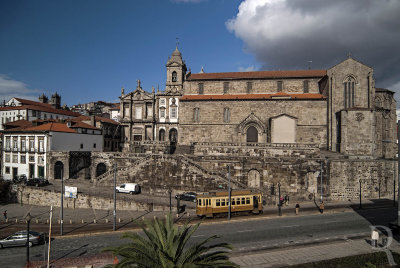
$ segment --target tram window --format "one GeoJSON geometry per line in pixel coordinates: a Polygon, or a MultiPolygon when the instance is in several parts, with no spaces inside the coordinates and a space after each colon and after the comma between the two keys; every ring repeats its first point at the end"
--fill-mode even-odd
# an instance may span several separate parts
{"type": "Polygon", "coordinates": [[[246,204],[250,204],[250,198],[248,196],[246,199],[246,204]]]}
{"type": "Polygon", "coordinates": [[[199,206],[202,206],[202,199],[199,199],[199,206]]]}
{"type": "Polygon", "coordinates": [[[208,205],[211,206],[211,199],[208,199],[208,205]]]}
{"type": "Polygon", "coordinates": [[[232,198],[231,203],[232,201],[232,205],[235,205],[236,204],[235,199],[236,198],[232,198]]]}
{"type": "Polygon", "coordinates": [[[221,199],[221,206],[225,206],[225,199],[221,199]]]}
{"type": "Polygon", "coordinates": [[[241,204],[244,205],[245,203],[245,198],[243,196],[241,199],[241,204]]]}
{"type": "Polygon", "coordinates": [[[216,205],[217,207],[220,206],[220,199],[216,199],[216,205]]]}

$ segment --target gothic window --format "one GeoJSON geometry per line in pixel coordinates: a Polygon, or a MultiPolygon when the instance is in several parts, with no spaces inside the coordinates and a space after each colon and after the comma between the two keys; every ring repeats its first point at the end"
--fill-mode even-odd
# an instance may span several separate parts
{"type": "Polygon", "coordinates": [[[303,92],[305,93],[309,93],[309,81],[308,80],[304,80],[303,83],[303,92]]]}
{"type": "Polygon", "coordinates": [[[230,108],[224,108],[224,121],[225,123],[229,123],[230,121],[230,108]]]}
{"type": "Polygon", "coordinates": [[[177,73],[178,72],[174,71],[172,73],[172,82],[177,82],[177,73]]]}
{"type": "Polygon", "coordinates": [[[203,83],[199,83],[198,86],[198,94],[200,95],[204,94],[204,84],[203,83]]]}
{"type": "Polygon", "coordinates": [[[345,81],[344,84],[344,107],[347,108],[354,107],[355,105],[355,79],[349,76],[345,81]]]}
{"type": "Polygon", "coordinates": [[[258,133],[257,129],[253,126],[250,126],[247,130],[246,135],[247,133],[246,137],[246,141],[249,142],[258,142],[258,133]]]}
{"type": "Polygon", "coordinates": [[[194,122],[200,122],[200,109],[198,108],[194,108],[193,119],[194,122]]]}
{"type": "Polygon", "coordinates": [[[224,82],[223,85],[224,94],[227,94],[229,90],[229,82],[224,82]]]}
{"type": "Polygon", "coordinates": [[[278,92],[282,92],[283,86],[283,81],[277,81],[277,90],[278,92]]]}
{"type": "Polygon", "coordinates": [[[251,92],[252,88],[252,83],[253,82],[249,81],[247,83],[247,91],[245,91],[249,94],[251,92]]]}

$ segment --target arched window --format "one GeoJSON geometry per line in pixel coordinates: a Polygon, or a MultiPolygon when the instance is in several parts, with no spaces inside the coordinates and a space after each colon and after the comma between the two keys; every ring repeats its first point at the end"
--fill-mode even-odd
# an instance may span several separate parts
{"type": "Polygon", "coordinates": [[[165,141],[165,130],[164,129],[160,129],[159,134],[159,141],[165,141]]]}
{"type": "Polygon", "coordinates": [[[230,121],[230,108],[224,108],[224,121],[225,123],[229,123],[230,121]]]}
{"type": "Polygon", "coordinates": [[[178,140],[178,133],[176,129],[174,128],[172,128],[169,133],[169,140],[172,142],[177,142],[178,140]]]}
{"type": "Polygon", "coordinates": [[[172,73],[172,82],[176,82],[177,80],[177,73],[178,72],[174,71],[172,73]]]}
{"type": "Polygon", "coordinates": [[[257,129],[253,126],[251,126],[247,129],[247,133],[246,140],[248,142],[258,142],[258,133],[257,129]]]}
{"type": "Polygon", "coordinates": [[[105,173],[107,169],[105,164],[103,163],[99,163],[96,168],[96,177],[97,177],[105,173]]]}
{"type": "Polygon", "coordinates": [[[345,80],[344,85],[344,107],[347,108],[354,107],[355,105],[355,81],[353,77],[350,76],[345,80]]]}

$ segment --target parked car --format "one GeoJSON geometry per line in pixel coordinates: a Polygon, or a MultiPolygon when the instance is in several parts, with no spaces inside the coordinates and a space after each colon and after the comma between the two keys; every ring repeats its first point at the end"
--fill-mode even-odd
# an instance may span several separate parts
{"type": "Polygon", "coordinates": [[[141,193],[141,188],[139,184],[133,183],[125,183],[121,185],[116,187],[116,191],[119,193],[128,193],[132,195],[133,194],[137,194],[141,193]]]}
{"type": "Polygon", "coordinates": [[[27,178],[25,174],[21,174],[23,175],[19,175],[13,178],[13,180],[12,180],[14,184],[23,183],[25,183],[27,180],[27,178]]]}
{"type": "MultiPolygon", "coordinates": [[[[21,246],[26,246],[27,244],[27,232],[25,229],[24,231],[20,231],[13,234],[5,238],[0,240],[0,248],[6,247],[21,246]]],[[[46,234],[33,231],[29,231],[29,247],[43,243],[45,240],[45,235],[46,234]]]]}
{"type": "Polygon", "coordinates": [[[181,194],[177,194],[175,197],[175,199],[178,199],[187,201],[196,202],[196,193],[192,192],[185,192],[181,194]]]}
{"type": "Polygon", "coordinates": [[[25,184],[28,186],[36,186],[36,187],[49,185],[49,183],[47,179],[41,178],[31,178],[27,180],[25,184]]]}

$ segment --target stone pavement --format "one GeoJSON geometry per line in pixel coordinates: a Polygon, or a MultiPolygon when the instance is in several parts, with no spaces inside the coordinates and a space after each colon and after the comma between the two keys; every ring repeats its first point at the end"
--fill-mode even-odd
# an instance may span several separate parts
{"type": "MultiPolygon", "coordinates": [[[[364,239],[358,239],[354,240],[348,239],[349,240],[332,242],[325,244],[321,244],[306,246],[300,246],[292,248],[280,249],[250,254],[241,255],[230,258],[230,260],[242,267],[250,268],[278,267],[282,267],[331,259],[376,252],[377,250],[372,248],[368,241],[364,239]]],[[[398,242],[394,241],[389,249],[398,253],[400,253],[400,246],[398,242]]]]}

